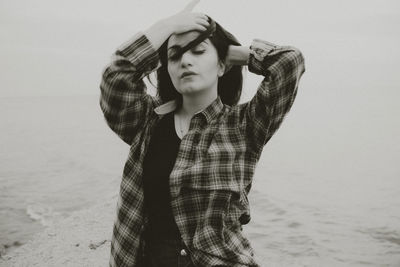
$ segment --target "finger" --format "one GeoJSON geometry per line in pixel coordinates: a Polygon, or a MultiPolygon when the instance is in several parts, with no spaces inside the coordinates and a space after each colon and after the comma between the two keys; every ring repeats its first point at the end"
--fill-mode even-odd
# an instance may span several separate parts
{"type": "Polygon", "coordinates": [[[209,27],[210,25],[211,24],[207,21],[209,20],[201,19],[197,19],[196,22],[197,23],[206,27],[209,27]]]}
{"type": "Polygon", "coordinates": [[[198,31],[202,32],[207,30],[207,27],[200,24],[195,24],[191,27],[190,31],[198,31]]]}
{"type": "Polygon", "coordinates": [[[203,32],[207,30],[207,28],[201,25],[197,24],[193,25],[185,30],[186,31],[183,31],[179,34],[183,34],[189,32],[196,31],[203,32]]]}
{"type": "Polygon", "coordinates": [[[198,12],[192,12],[193,15],[197,18],[201,18],[207,20],[208,20],[208,16],[206,14],[198,12]]]}
{"type": "Polygon", "coordinates": [[[197,30],[202,32],[207,30],[207,27],[206,27],[202,25],[197,24],[195,27],[195,30],[197,30]]]}
{"type": "Polygon", "coordinates": [[[192,0],[188,5],[187,4],[183,10],[183,12],[189,12],[193,10],[194,6],[198,4],[201,1],[199,0],[192,0]]]}

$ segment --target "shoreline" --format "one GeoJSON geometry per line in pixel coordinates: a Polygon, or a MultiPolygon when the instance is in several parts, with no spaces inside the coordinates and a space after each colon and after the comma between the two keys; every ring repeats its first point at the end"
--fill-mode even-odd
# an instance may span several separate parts
{"type": "Polygon", "coordinates": [[[20,267],[25,266],[108,266],[113,222],[115,218],[115,212],[118,195],[116,194],[104,202],[99,203],[85,209],[74,212],[68,217],[55,223],[51,226],[45,228],[42,232],[35,234],[33,238],[25,244],[1,256],[0,261],[0,266],[9,267],[16,266],[20,267]]]}

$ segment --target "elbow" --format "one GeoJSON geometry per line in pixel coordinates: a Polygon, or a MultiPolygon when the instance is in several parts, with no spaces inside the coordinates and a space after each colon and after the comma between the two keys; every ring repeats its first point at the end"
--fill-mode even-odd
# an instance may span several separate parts
{"type": "Polygon", "coordinates": [[[101,73],[101,79],[102,83],[109,83],[113,81],[120,73],[122,73],[127,70],[127,67],[126,60],[120,56],[116,55],[118,54],[113,54],[113,55],[110,62],[104,67],[101,73]]]}
{"type": "Polygon", "coordinates": [[[302,52],[298,49],[294,47],[290,46],[286,46],[284,51],[279,57],[275,64],[270,68],[271,72],[271,78],[276,84],[281,85],[277,87],[286,86],[289,82],[293,82],[297,83],[300,79],[302,75],[305,71],[304,57],[302,52]]]}
{"type": "Polygon", "coordinates": [[[115,75],[115,71],[113,71],[113,67],[112,64],[108,64],[103,70],[101,76],[101,84],[105,84],[109,83],[110,79],[111,81],[115,75]]]}
{"type": "Polygon", "coordinates": [[[296,77],[300,78],[301,76],[305,71],[305,61],[303,53],[297,48],[295,47],[290,47],[291,49],[290,62],[291,68],[295,74],[296,77]]]}

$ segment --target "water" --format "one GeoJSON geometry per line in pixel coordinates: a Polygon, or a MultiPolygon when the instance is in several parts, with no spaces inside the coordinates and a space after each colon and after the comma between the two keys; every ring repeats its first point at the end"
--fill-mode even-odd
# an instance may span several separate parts
{"type": "MultiPolygon", "coordinates": [[[[351,125],[344,121],[329,121],[338,127],[313,127],[307,110],[301,108],[304,95],[300,94],[297,105],[281,128],[266,147],[256,171],[254,183],[250,197],[252,214],[252,221],[245,229],[255,249],[258,258],[268,266],[400,266],[400,187],[398,161],[398,146],[393,145],[396,131],[384,133],[389,141],[383,141],[379,127],[373,129],[362,121],[351,125]],[[369,129],[369,136],[359,134],[369,129]],[[343,123],[347,127],[339,127],[343,123]]],[[[129,148],[110,131],[103,120],[96,96],[70,96],[62,97],[0,98],[1,137],[0,142],[0,236],[1,244],[7,252],[28,241],[34,234],[64,218],[73,212],[109,198],[118,191],[118,183],[129,148]]],[[[367,119],[377,125],[378,120],[388,128],[390,119],[382,122],[377,114],[375,120],[367,119]]],[[[325,120],[320,120],[318,126],[324,126],[325,120]]]]}

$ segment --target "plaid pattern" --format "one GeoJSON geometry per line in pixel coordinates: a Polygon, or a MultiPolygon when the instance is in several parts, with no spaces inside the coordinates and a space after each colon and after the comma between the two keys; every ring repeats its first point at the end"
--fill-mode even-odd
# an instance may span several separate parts
{"type": "MultiPolygon", "coordinates": [[[[241,232],[242,224],[246,224],[250,219],[249,205],[247,197],[250,189],[255,168],[264,146],[280,126],[285,116],[289,112],[296,95],[299,80],[305,69],[303,56],[296,48],[285,46],[278,46],[259,39],[254,39],[248,64],[249,71],[265,76],[253,98],[248,102],[234,106],[224,105],[219,97],[205,109],[192,118],[189,131],[182,141],[175,165],[170,175],[170,184],[173,213],[183,240],[189,249],[192,260],[198,266],[260,266],[254,260],[252,249],[249,242],[241,232]]],[[[110,266],[141,266],[144,229],[147,221],[143,203],[142,163],[154,127],[163,116],[176,108],[176,101],[161,103],[160,99],[146,93],[146,87],[142,79],[147,75],[158,68],[160,64],[158,54],[144,34],[139,33],[118,49],[112,62],[105,68],[101,85],[100,105],[108,125],[125,142],[130,145],[130,152],[124,168],[113,231],[111,249],[110,266]]]]}

